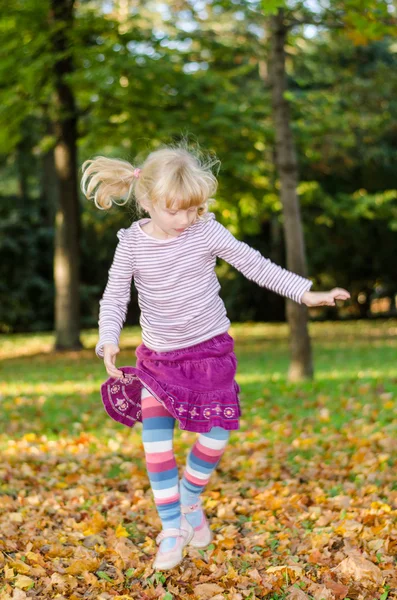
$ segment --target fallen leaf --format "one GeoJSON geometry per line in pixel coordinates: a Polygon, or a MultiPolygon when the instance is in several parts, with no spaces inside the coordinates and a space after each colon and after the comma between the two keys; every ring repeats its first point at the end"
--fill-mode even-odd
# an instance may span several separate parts
{"type": "Polygon", "coordinates": [[[83,532],[85,536],[93,535],[98,533],[104,529],[106,522],[103,516],[99,512],[95,512],[91,520],[86,523],[86,527],[83,532]]]}
{"type": "Polygon", "coordinates": [[[326,579],[324,583],[326,587],[330,589],[333,593],[336,599],[337,600],[343,600],[348,594],[349,588],[341,583],[330,579],[326,579]]]}
{"type": "Polygon", "coordinates": [[[65,569],[65,573],[72,575],[80,575],[85,571],[92,572],[96,570],[99,566],[100,562],[99,560],[91,559],[89,560],[86,559],[82,560],[75,560],[65,569]]]}
{"type": "Polygon", "coordinates": [[[311,594],[312,594],[314,600],[334,600],[334,596],[331,590],[326,588],[324,585],[317,585],[315,591],[311,590],[311,594]]]}
{"type": "Polygon", "coordinates": [[[225,590],[218,585],[211,583],[205,583],[203,584],[199,584],[194,587],[194,592],[195,596],[201,600],[212,600],[215,594],[219,592],[223,592],[225,590]]]}
{"type": "Polygon", "coordinates": [[[310,600],[310,596],[307,595],[304,591],[299,588],[295,587],[293,587],[287,596],[288,600],[310,600]]]}
{"type": "Polygon", "coordinates": [[[120,523],[116,529],[116,537],[128,537],[129,535],[128,531],[127,531],[120,523]]]}
{"type": "Polygon", "coordinates": [[[15,588],[13,592],[12,599],[13,600],[26,600],[28,597],[26,593],[22,590],[17,588],[15,588]]]}
{"type": "Polygon", "coordinates": [[[339,575],[348,579],[352,579],[359,582],[367,581],[380,585],[383,580],[381,570],[370,561],[356,554],[352,554],[331,570],[339,575]]]}
{"type": "Polygon", "coordinates": [[[286,570],[288,571],[292,571],[295,575],[302,575],[304,571],[303,572],[303,568],[295,565],[283,565],[281,566],[276,566],[270,567],[265,571],[268,573],[275,573],[286,570]]]}
{"type": "Polygon", "coordinates": [[[33,579],[25,575],[19,575],[15,578],[14,583],[14,585],[18,588],[23,589],[21,590],[28,589],[29,589],[34,586],[34,582],[35,583],[33,579]]]}

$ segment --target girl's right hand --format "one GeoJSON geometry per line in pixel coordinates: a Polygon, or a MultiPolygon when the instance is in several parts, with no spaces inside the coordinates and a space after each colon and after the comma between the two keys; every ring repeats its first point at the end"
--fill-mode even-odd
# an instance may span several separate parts
{"type": "Polygon", "coordinates": [[[120,352],[120,348],[116,344],[110,343],[106,343],[103,347],[104,358],[104,362],[106,370],[109,375],[114,378],[118,378],[123,376],[123,373],[115,366],[116,355],[120,352]]]}

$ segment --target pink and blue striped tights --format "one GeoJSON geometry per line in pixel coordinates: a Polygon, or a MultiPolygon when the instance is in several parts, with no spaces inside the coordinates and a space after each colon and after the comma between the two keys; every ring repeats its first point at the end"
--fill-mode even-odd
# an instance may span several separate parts
{"type": "MultiPolygon", "coordinates": [[[[196,503],[221,459],[229,439],[231,432],[220,427],[213,427],[210,432],[199,435],[188,455],[185,469],[179,486],[178,471],[173,448],[173,441],[175,420],[162,404],[157,401],[147,390],[143,388],[141,401],[142,407],[142,438],[145,454],[147,471],[156,507],[164,529],[179,528],[181,523],[180,505],[190,505],[196,503]]],[[[185,515],[187,519],[193,527],[199,526],[201,517],[201,509],[185,515]]],[[[161,551],[171,550],[176,545],[176,538],[166,538],[161,543],[160,547],[161,551]]]]}

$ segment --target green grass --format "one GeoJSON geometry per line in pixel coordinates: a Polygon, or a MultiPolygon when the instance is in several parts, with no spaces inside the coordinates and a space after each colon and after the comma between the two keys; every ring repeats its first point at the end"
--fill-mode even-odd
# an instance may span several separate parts
{"type": "MultiPolygon", "coordinates": [[[[371,425],[380,430],[395,430],[396,418],[395,398],[397,389],[397,320],[341,323],[310,323],[315,373],[314,380],[297,383],[289,383],[286,376],[289,362],[288,329],[286,324],[235,324],[231,331],[236,341],[236,352],[239,362],[237,380],[241,386],[242,430],[255,430],[255,423],[261,423],[261,428],[266,427],[266,435],[272,442],[281,437],[292,440],[302,433],[320,435],[323,430],[344,431],[350,422],[360,420],[362,426],[371,425]]],[[[77,434],[82,430],[99,436],[112,437],[114,432],[124,428],[108,418],[103,409],[99,393],[100,385],[107,377],[102,361],[93,354],[98,332],[91,330],[82,332],[82,340],[85,347],[82,352],[55,353],[51,348],[55,337],[51,334],[0,335],[0,443],[28,434],[45,435],[50,439],[56,439],[60,436],[77,434]]],[[[134,350],[140,339],[140,328],[133,327],[123,330],[118,366],[135,364],[134,350]]],[[[310,442],[308,447],[298,449],[310,453],[310,442]]]]}

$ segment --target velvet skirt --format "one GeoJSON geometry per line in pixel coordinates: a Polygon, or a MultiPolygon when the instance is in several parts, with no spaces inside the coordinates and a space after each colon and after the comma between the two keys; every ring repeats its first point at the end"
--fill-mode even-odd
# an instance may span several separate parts
{"type": "Polygon", "coordinates": [[[142,422],[141,393],[143,386],[159,401],[178,422],[180,429],[202,433],[210,431],[215,425],[228,430],[239,430],[239,419],[241,412],[239,397],[240,388],[235,379],[237,361],[234,351],[234,339],[227,333],[223,333],[203,342],[187,348],[163,352],[157,352],[148,348],[143,343],[136,348],[136,366],[118,367],[124,373],[122,378],[110,378],[101,385],[101,396],[105,410],[111,418],[131,428],[138,422],[142,422]]]}

